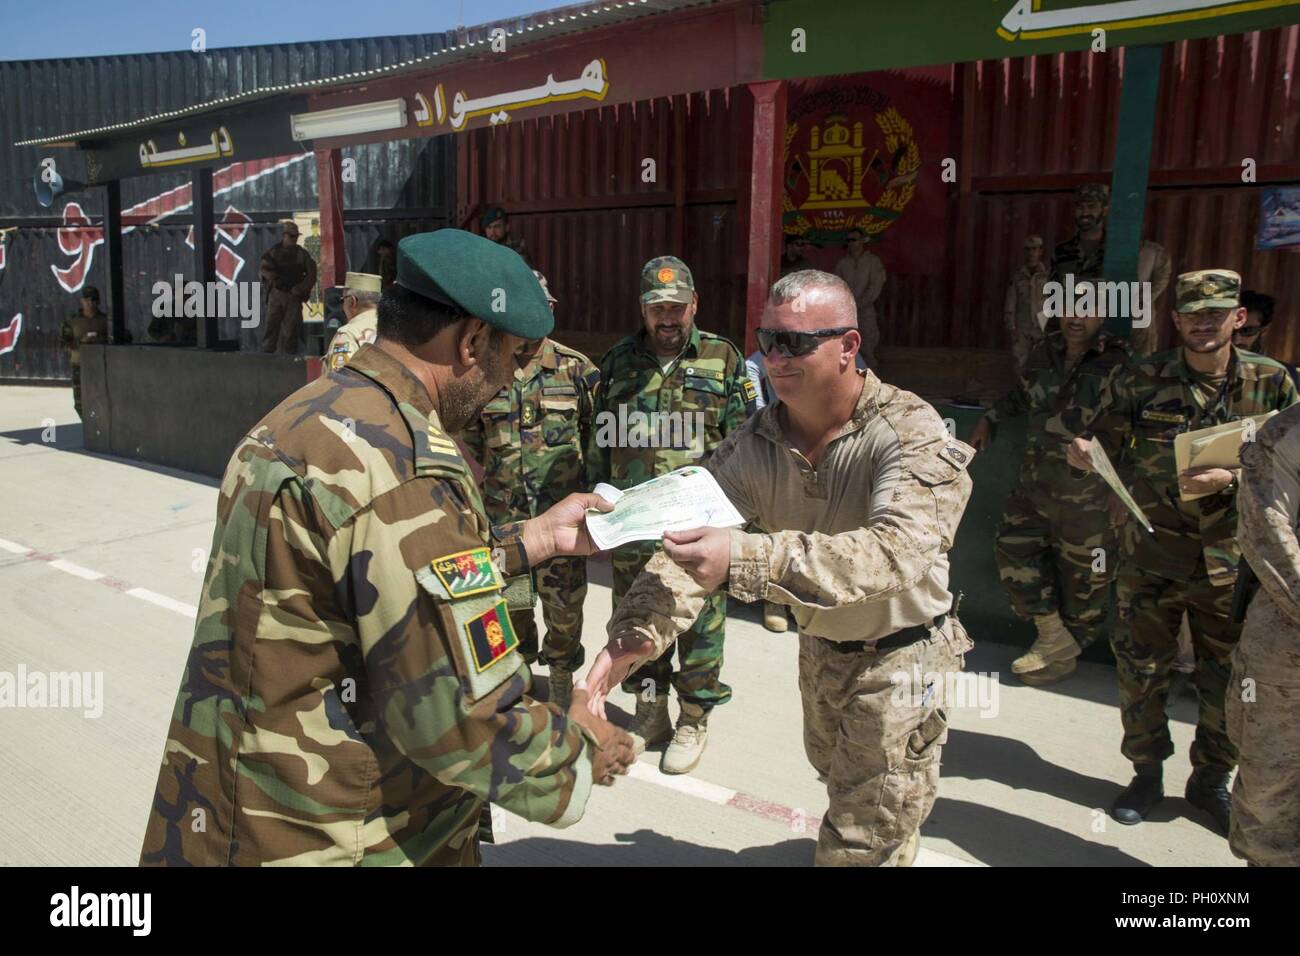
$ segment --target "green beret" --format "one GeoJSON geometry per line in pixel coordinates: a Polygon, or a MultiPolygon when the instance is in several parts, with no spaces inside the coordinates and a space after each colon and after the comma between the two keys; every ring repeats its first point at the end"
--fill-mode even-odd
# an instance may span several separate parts
{"type": "Polygon", "coordinates": [[[494,327],[527,339],[538,339],[550,333],[555,322],[544,292],[533,271],[518,254],[508,246],[462,230],[447,228],[408,236],[399,241],[397,252],[397,284],[441,304],[455,306],[494,327]]]}

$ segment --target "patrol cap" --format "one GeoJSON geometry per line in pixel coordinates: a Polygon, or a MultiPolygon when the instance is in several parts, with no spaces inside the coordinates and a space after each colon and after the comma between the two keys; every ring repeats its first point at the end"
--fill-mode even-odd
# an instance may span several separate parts
{"type": "Polygon", "coordinates": [[[484,228],[496,221],[506,218],[506,214],[503,208],[499,206],[490,206],[482,214],[480,220],[480,226],[484,228]]]}
{"type": "Polygon", "coordinates": [[[545,276],[539,271],[534,269],[533,274],[538,280],[549,303],[554,303],[558,301],[550,292],[548,283],[545,276]]]}
{"type": "Polygon", "coordinates": [[[1030,248],[1043,247],[1044,241],[1042,237],[1038,235],[1028,235],[1024,242],[1024,248],[1030,248]]]}
{"type": "Polygon", "coordinates": [[[97,287],[89,285],[85,285],[82,289],[80,297],[97,303],[100,302],[100,293],[97,287]]]}
{"type": "Polygon", "coordinates": [[[1109,202],[1109,189],[1107,185],[1100,183],[1083,183],[1076,187],[1073,198],[1075,202],[1096,201],[1105,204],[1109,202]]]}
{"type": "Polygon", "coordinates": [[[1241,279],[1237,272],[1224,269],[1209,269],[1180,274],[1177,278],[1176,289],[1176,311],[1180,313],[1190,313],[1203,310],[1236,308],[1240,306],[1241,279]]]}
{"type": "Polygon", "coordinates": [[[381,277],[377,275],[358,272],[346,272],[344,285],[347,289],[357,292],[365,292],[380,293],[382,289],[381,277]]]}
{"type": "Polygon", "coordinates": [[[456,307],[494,327],[526,339],[537,339],[549,334],[554,324],[553,316],[541,286],[524,260],[508,246],[462,230],[447,228],[436,231],[413,234],[402,239],[397,247],[396,284],[441,304],[456,307]]]}
{"type": "Polygon", "coordinates": [[[693,299],[695,288],[691,272],[682,260],[672,256],[661,256],[650,259],[643,268],[641,278],[641,303],[646,304],[665,302],[684,303],[689,304],[693,299]]]}
{"type": "Polygon", "coordinates": [[[284,233],[290,234],[296,236],[300,235],[299,227],[297,225],[293,220],[284,220],[282,223],[284,233]]]}

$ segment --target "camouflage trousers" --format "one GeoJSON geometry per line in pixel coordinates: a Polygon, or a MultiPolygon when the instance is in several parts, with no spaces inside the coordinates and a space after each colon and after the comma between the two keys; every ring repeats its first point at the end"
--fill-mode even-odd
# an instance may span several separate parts
{"type": "MultiPolygon", "coordinates": [[[[691,701],[707,710],[731,700],[731,688],[719,680],[723,661],[727,606],[725,593],[718,593],[707,600],[703,609],[691,628],[679,636],[675,643],[678,657],[678,669],[674,673],[672,665],[674,649],[671,645],[660,657],[645,664],[631,674],[622,686],[629,694],[640,695],[652,685],[656,695],[666,694],[670,685],[677,693],[680,701],[691,701]]],[[[624,546],[612,552],[613,604],[615,609],[655,550],[624,546]]]]}
{"type": "Polygon", "coordinates": [[[800,634],[799,684],[802,701],[804,746],[809,760],[827,786],[830,805],[820,825],[815,860],[817,866],[896,866],[909,839],[928,818],[936,798],[940,772],[940,753],[948,735],[947,702],[942,698],[947,680],[936,676],[962,671],[965,653],[972,645],[960,623],[951,615],[941,631],[931,631],[931,638],[879,654],[873,647],[849,652],[835,642],[800,634]]]}
{"type": "Polygon", "coordinates": [[[1067,500],[1059,487],[1032,487],[1021,482],[1010,495],[995,541],[995,558],[1001,580],[1016,614],[1027,620],[1055,612],[1083,649],[1105,634],[1110,603],[1109,591],[1118,557],[1118,531],[1111,526],[1104,502],[1067,500]],[[1094,551],[1099,548],[1105,553],[1101,558],[1094,551]]]}
{"type": "Polygon", "coordinates": [[[544,562],[532,570],[534,585],[542,606],[542,614],[546,628],[545,637],[539,652],[538,632],[533,608],[511,608],[510,621],[520,644],[519,650],[526,663],[531,665],[540,658],[545,664],[575,670],[582,666],[585,658],[582,643],[583,607],[587,591],[586,557],[557,557],[544,562]]]}
{"type": "Polygon", "coordinates": [[[282,324],[284,328],[284,351],[290,354],[297,354],[300,349],[300,333],[302,322],[302,301],[288,291],[272,289],[268,296],[265,311],[266,326],[263,334],[262,345],[263,352],[271,353],[278,350],[282,324]]]}
{"type": "Polygon", "coordinates": [[[73,364],[71,367],[72,389],[73,393],[74,408],[79,419],[82,417],[81,388],[81,369],[79,364],[73,364]]]}
{"type": "Polygon", "coordinates": [[[1199,698],[1197,729],[1189,758],[1194,767],[1206,766],[1230,770],[1237,761],[1236,748],[1228,738],[1224,708],[1232,655],[1242,628],[1228,619],[1233,587],[1210,585],[1203,562],[1191,582],[1179,582],[1146,573],[1127,555],[1121,561],[1117,576],[1117,622],[1112,644],[1117,663],[1123,733],[1122,754],[1133,763],[1159,763],[1174,753],[1166,710],[1173,665],[1178,655],[1178,634],[1183,613],[1187,612],[1196,660],[1195,683],[1199,698]]]}
{"type": "Polygon", "coordinates": [[[1229,844],[1234,855],[1258,866],[1300,866],[1300,647],[1285,654],[1270,653],[1268,649],[1277,645],[1277,635],[1296,634],[1296,625],[1261,591],[1251,602],[1240,642],[1232,656],[1232,672],[1225,699],[1227,731],[1238,752],[1238,772],[1233,785],[1229,844]]]}

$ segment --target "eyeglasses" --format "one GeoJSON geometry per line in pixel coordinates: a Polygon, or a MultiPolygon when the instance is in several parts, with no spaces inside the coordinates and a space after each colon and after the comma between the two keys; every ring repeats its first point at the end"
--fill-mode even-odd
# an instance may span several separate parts
{"type": "Polygon", "coordinates": [[[756,329],[756,339],[760,352],[766,356],[776,347],[785,357],[797,357],[809,354],[819,347],[822,339],[837,336],[856,330],[856,326],[850,326],[809,331],[791,331],[764,329],[756,329]]]}

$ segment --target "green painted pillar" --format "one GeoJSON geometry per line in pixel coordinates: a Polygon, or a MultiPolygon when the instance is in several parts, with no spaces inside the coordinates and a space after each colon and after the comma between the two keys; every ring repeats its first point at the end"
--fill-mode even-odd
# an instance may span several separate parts
{"type": "MultiPolygon", "coordinates": [[[[1163,45],[1125,47],[1118,124],[1103,270],[1104,278],[1113,281],[1135,281],[1144,216],[1161,68],[1164,49],[1163,45]]],[[[1106,320],[1106,330],[1113,335],[1128,335],[1130,331],[1128,318],[1114,315],[1106,320]]]]}

